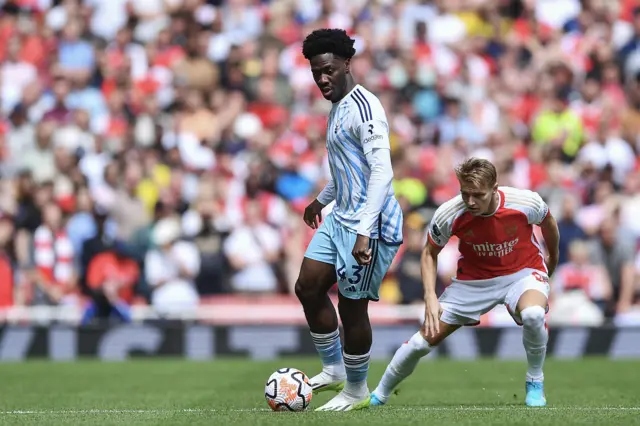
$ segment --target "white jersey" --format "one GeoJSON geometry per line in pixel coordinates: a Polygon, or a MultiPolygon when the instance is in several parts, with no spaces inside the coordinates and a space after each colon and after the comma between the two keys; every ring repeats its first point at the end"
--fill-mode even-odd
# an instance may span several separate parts
{"type": "MultiPolygon", "coordinates": [[[[326,138],[330,171],[335,189],[335,204],[332,213],[338,222],[352,231],[356,232],[367,201],[367,189],[371,172],[366,157],[375,148],[390,149],[389,140],[389,128],[385,112],[378,98],[360,85],[356,85],[340,102],[333,104],[329,117],[326,138]]],[[[403,213],[391,186],[378,218],[377,225],[370,237],[374,239],[379,239],[388,244],[402,244],[402,227],[403,213]]]]}

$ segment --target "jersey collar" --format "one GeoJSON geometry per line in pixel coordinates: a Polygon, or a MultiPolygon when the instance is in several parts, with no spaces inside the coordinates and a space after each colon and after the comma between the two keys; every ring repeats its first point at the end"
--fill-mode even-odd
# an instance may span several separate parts
{"type": "Polygon", "coordinates": [[[341,100],[334,104],[336,106],[341,104],[348,99],[353,92],[357,90],[355,89],[361,88],[360,84],[356,84],[352,89],[352,90],[347,93],[341,100]]]}

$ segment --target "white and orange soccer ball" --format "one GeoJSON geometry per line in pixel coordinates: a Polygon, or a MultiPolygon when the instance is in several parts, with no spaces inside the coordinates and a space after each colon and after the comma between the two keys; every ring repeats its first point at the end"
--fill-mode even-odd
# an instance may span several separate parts
{"type": "Polygon", "coordinates": [[[282,368],[273,373],[269,378],[265,386],[265,397],[268,404],[273,411],[304,411],[309,405],[311,401],[313,392],[307,376],[301,371],[294,368],[282,368]]]}

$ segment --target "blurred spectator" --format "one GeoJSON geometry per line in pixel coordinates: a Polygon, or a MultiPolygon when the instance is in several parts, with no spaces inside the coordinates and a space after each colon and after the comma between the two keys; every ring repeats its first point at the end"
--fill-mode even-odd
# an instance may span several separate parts
{"type": "Polygon", "coordinates": [[[71,87],[68,79],[60,75],[61,76],[56,76],[52,87],[53,97],[51,108],[46,111],[43,116],[44,123],[50,122],[52,123],[49,127],[53,131],[53,126],[58,125],[64,125],[70,122],[72,117],[72,112],[68,105],[67,98],[70,92],[71,87]]]}
{"type": "Polygon", "coordinates": [[[610,122],[603,120],[599,125],[594,138],[585,144],[580,152],[578,160],[582,163],[587,163],[594,167],[597,171],[601,172],[609,168],[611,169],[613,181],[616,185],[621,185],[626,177],[633,169],[635,165],[634,153],[631,146],[610,129],[610,122]]]}
{"type": "Polygon", "coordinates": [[[591,258],[592,262],[602,262],[605,266],[612,285],[614,297],[613,299],[614,305],[607,308],[609,313],[617,312],[622,313],[629,309],[633,301],[634,285],[634,246],[630,244],[629,240],[620,236],[617,232],[617,222],[612,218],[608,218],[603,221],[599,230],[598,236],[594,242],[591,258]]]}
{"type": "Polygon", "coordinates": [[[263,220],[263,212],[258,201],[249,201],[246,207],[245,224],[238,227],[230,234],[224,244],[224,251],[234,272],[231,278],[231,286],[234,291],[246,293],[272,293],[278,290],[279,286],[276,264],[280,259],[282,244],[281,237],[274,228],[263,220]]]}
{"type": "Polygon", "coordinates": [[[92,301],[83,316],[82,323],[87,324],[95,318],[100,319],[106,319],[114,317],[123,322],[129,322],[131,318],[129,308],[133,300],[134,288],[139,279],[140,269],[136,261],[126,254],[122,245],[117,245],[112,248],[93,257],[87,270],[87,284],[92,301]]]}
{"type": "Polygon", "coordinates": [[[68,220],[66,226],[66,231],[74,249],[74,253],[76,264],[81,261],[83,253],[83,246],[86,241],[94,237],[97,232],[97,227],[93,212],[94,206],[87,187],[79,188],[75,196],[75,212],[68,220]]]}
{"type": "Polygon", "coordinates": [[[136,191],[142,179],[142,169],[140,165],[132,162],[127,165],[119,188],[115,191],[113,203],[110,209],[110,214],[117,226],[119,238],[125,241],[129,241],[137,230],[146,226],[149,220],[145,206],[141,199],[137,196],[136,191]]]}
{"type": "Polygon", "coordinates": [[[592,263],[590,259],[589,247],[585,240],[576,239],[569,244],[569,258],[568,262],[560,266],[552,278],[554,300],[566,293],[573,291],[579,291],[584,293],[603,313],[612,296],[613,288],[608,276],[607,270],[600,262],[592,263]]]}
{"type": "Polygon", "coordinates": [[[532,136],[535,142],[541,144],[548,144],[554,149],[560,149],[567,161],[572,160],[577,154],[583,141],[584,136],[583,131],[583,125],[578,115],[568,108],[569,104],[569,93],[567,89],[563,88],[558,88],[554,92],[550,100],[550,107],[539,115],[535,120],[532,127],[532,136]]]}
{"type": "Polygon", "coordinates": [[[224,244],[229,232],[217,224],[215,219],[222,213],[214,195],[215,189],[211,186],[203,185],[201,193],[191,209],[182,216],[182,227],[185,237],[192,239],[200,254],[201,262],[201,268],[196,278],[197,291],[202,295],[217,294],[226,292],[230,290],[227,280],[228,276],[228,266],[224,251],[224,244]]]}
{"type": "Polygon", "coordinates": [[[80,280],[80,284],[83,290],[87,290],[86,274],[93,259],[98,255],[112,248],[116,243],[116,227],[112,219],[110,219],[106,210],[101,205],[94,205],[92,209],[85,212],[81,212],[69,221],[68,228],[72,230],[72,235],[76,241],[81,241],[81,247],[79,256],[80,280]]]}
{"type": "Polygon", "coordinates": [[[397,198],[404,211],[407,211],[414,207],[422,205],[427,200],[427,189],[421,179],[414,176],[418,173],[411,173],[414,171],[408,158],[408,154],[400,154],[394,158],[394,173],[393,188],[397,198]]]}
{"type": "Polygon", "coordinates": [[[552,325],[586,325],[597,326],[603,324],[606,305],[611,300],[612,292],[612,287],[607,275],[607,271],[602,264],[590,262],[588,245],[583,240],[574,240],[569,247],[569,262],[559,266],[552,278],[550,304],[552,308],[549,320],[552,325]]]}
{"type": "Polygon", "coordinates": [[[577,240],[584,240],[587,236],[581,227],[576,223],[575,216],[578,206],[579,200],[572,194],[566,194],[563,200],[562,208],[556,215],[559,230],[561,237],[559,244],[559,266],[569,261],[569,252],[572,243],[577,240]]]}
{"type": "Polygon", "coordinates": [[[44,205],[42,213],[42,223],[35,231],[33,241],[34,248],[33,257],[35,269],[33,276],[33,285],[27,303],[36,304],[42,303],[55,305],[60,303],[64,304],[73,302],[73,296],[77,295],[77,281],[78,275],[74,263],[74,256],[73,245],[64,228],[62,210],[57,204],[50,202],[44,205]]]}
{"type": "Polygon", "coordinates": [[[75,18],[70,17],[67,22],[62,31],[62,36],[58,48],[59,61],[62,71],[72,80],[79,80],[84,78],[90,74],[95,63],[95,58],[93,48],[90,43],[80,38],[82,29],[79,21],[75,18]]]}
{"type": "Polygon", "coordinates": [[[632,22],[633,33],[627,43],[619,50],[619,60],[622,66],[622,69],[625,75],[632,75],[640,70],[640,55],[637,50],[640,46],[640,6],[638,6],[633,9],[632,22]]]}
{"type": "MultiPolygon", "coordinates": [[[[403,249],[404,251],[395,271],[395,275],[398,282],[401,295],[400,303],[404,304],[417,303],[422,303],[424,299],[424,292],[421,275],[421,266],[420,259],[424,243],[425,225],[427,225],[422,217],[419,214],[415,213],[405,219],[404,245],[403,249]]],[[[438,294],[442,293],[439,289],[438,294]]]]}
{"type": "Polygon", "coordinates": [[[473,146],[483,143],[485,135],[481,134],[470,119],[461,109],[460,100],[455,98],[449,98],[444,100],[444,113],[438,123],[439,140],[441,144],[450,144],[461,140],[473,146]]]}
{"type": "Polygon", "coordinates": [[[19,104],[14,108],[9,116],[9,127],[6,138],[7,156],[2,165],[2,171],[8,175],[13,176],[23,161],[23,157],[36,148],[36,127],[28,121],[27,112],[23,105],[19,104]]]}
{"type": "Polygon", "coordinates": [[[3,111],[9,112],[19,104],[23,92],[26,87],[37,79],[37,68],[32,64],[23,60],[20,56],[23,46],[20,37],[13,37],[8,40],[7,50],[5,60],[0,69],[0,80],[2,83],[0,90],[2,94],[3,111]]]}
{"type": "Polygon", "coordinates": [[[36,129],[36,145],[31,149],[25,150],[18,161],[19,168],[28,170],[32,175],[36,183],[41,184],[46,181],[52,181],[57,173],[57,168],[55,162],[54,152],[52,148],[51,138],[56,125],[50,121],[48,122],[40,122],[36,129]]]}
{"type": "Polygon", "coordinates": [[[151,289],[151,304],[161,316],[175,312],[195,310],[199,302],[199,298],[196,288],[195,279],[200,269],[200,258],[196,246],[191,242],[181,241],[181,229],[180,222],[174,217],[167,217],[157,222],[153,229],[152,234],[153,243],[157,247],[147,252],[145,260],[145,272],[146,280],[151,289]]]}

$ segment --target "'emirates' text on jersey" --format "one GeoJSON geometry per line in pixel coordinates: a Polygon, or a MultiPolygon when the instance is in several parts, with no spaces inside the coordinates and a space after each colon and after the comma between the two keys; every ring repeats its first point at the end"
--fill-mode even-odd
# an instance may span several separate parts
{"type": "MultiPolygon", "coordinates": [[[[331,175],[335,186],[335,205],[332,212],[337,221],[352,231],[357,232],[358,222],[367,202],[367,189],[371,171],[365,156],[375,148],[389,148],[389,128],[385,112],[378,98],[360,85],[356,85],[353,90],[339,102],[333,105],[329,117],[326,136],[326,144],[331,175]]],[[[376,226],[370,237],[391,244],[400,244],[402,240],[402,211],[391,187],[387,195],[376,226]]]]}
{"type": "Polygon", "coordinates": [[[458,249],[460,253],[456,277],[459,280],[483,280],[512,274],[526,268],[547,271],[541,248],[534,235],[533,226],[541,224],[549,213],[548,206],[536,192],[508,187],[499,187],[500,204],[496,212],[489,216],[474,216],[466,210],[465,205],[460,195],[442,204],[436,211],[429,226],[428,239],[432,245],[443,247],[453,235],[459,238],[458,249]]]}

